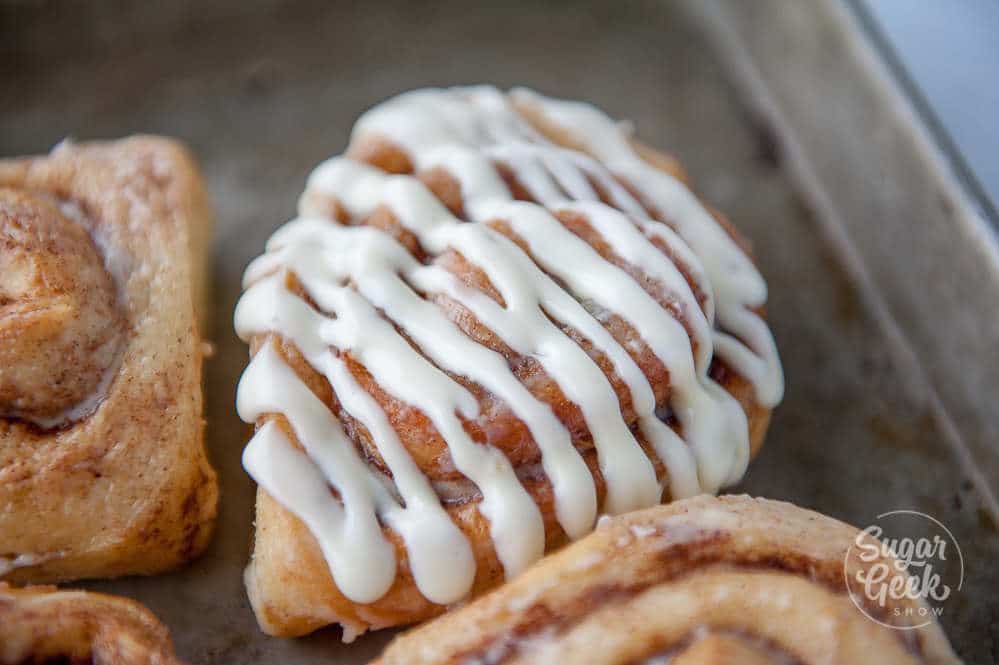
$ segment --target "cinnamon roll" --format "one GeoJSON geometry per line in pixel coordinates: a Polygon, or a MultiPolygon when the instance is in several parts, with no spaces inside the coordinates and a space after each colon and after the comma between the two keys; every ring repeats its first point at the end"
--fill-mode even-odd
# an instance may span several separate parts
{"type": "MultiPolygon", "coordinates": [[[[701,496],[601,521],[594,533],[542,561],[515,580],[467,606],[396,638],[376,663],[414,665],[548,663],[636,664],[799,663],[955,664],[959,662],[937,622],[915,627],[919,615],[888,611],[876,622],[853,603],[846,582],[857,571],[875,564],[863,560],[854,544],[859,530],[827,517],[786,503],[742,496],[701,496]]],[[[897,600],[899,609],[920,607],[921,601],[897,600]]],[[[890,565],[891,575],[907,576],[890,565]]]]}
{"type": "Polygon", "coordinates": [[[782,374],[773,339],[763,318],[766,286],[734,228],[691,193],[676,162],[634,142],[619,125],[590,105],[549,99],[532,92],[479,87],[409,92],[375,107],[358,120],[347,152],[320,165],[310,176],[297,217],[272,235],[265,254],[249,265],[234,324],[253,354],[238,387],[238,413],[258,427],[243,456],[244,466],[259,485],[254,555],[245,580],[262,629],[276,635],[300,635],[332,622],[343,625],[345,640],[362,631],[425,619],[524,570],[546,551],[591,532],[599,513],[617,514],[721,488],[740,480],[782,393],[782,374]]]}
{"type": "Polygon", "coordinates": [[[167,629],[143,605],[124,598],[81,591],[59,590],[54,587],[37,586],[17,589],[0,582],[0,665],[23,665],[29,663],[93,663],[97,665],[183,665],[174,655],[167,629]]]}
{"type": "Polygon", "coordinates": [[[0,160],[0,405],[0,579],[33,582],[152,573],[171,568],[198,555],[207,544],[216,511],[217,484],[204,450],[201,387],[203,344],[197,316],[204,311],[206,253],[211,221],[197,168],[185,150],[167,139],[139,137],[116,142],[58,146],[47,156],[0,160]]]}

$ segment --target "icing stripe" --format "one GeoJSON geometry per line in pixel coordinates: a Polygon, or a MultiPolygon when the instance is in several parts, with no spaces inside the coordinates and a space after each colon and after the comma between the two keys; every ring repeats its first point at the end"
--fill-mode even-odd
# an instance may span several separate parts
{"type": "Polygon", "coordinates": [[[316,537],[338,586],[349,597],[359,602],[371,602],[382,596],[392,584],[396,569],[395,555],[374,518],[375,502],[386,501],[386,489],[370,482],[370,475],[337,421],[322,402],[304,385],[268,344],[259,351],[241,378],[237,402],[240,418],[252,422],[265,413],[280,413],[286,416],[306,453],[297,452],[272,421],[258,431],[244,453],[244,466],[281,504],[296,506],[296,512],[316,537]],[[336,487],[342,498],[339,502],[328,492],[327,481],[336,487]]]}

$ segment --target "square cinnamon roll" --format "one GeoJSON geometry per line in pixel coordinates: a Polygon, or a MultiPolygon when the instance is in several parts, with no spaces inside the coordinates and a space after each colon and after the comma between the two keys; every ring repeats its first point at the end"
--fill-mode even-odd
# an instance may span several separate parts
{"type": "Polygon", "coordinates": [[[198,169],[186,150],[166,138],[136,137],[114,142],[58,145],[49,155],[0,161],[0,394],[0,580],[35,582],[154,573],[174,567],[201,553],[208,541],[216,513],[217,483],[203,446],[202,363],[205,348],[198,318],[206,296],[206,255],[211,219],[198,169]]]}
{"type": "Polygon", "coordinates": [[[407,92],[368,111],[355,125],[348,150],[316,168],[300,201],[299,216],[272,235],[265,254],[249,265],[235,319],[238,334],[251,345],[252,359],[239,384],[239,415],[258,427],[244,454],[244,467],[259,484],[254,555],[245,579],[261,628],[276,635],[300,635],[332,622],[342,625],[347,640],[361,631],[423,620],[522,571],[546,552],[590,532],[600,514],[618,514],[737,483],[763,438],[771,409],[781,398],[783,380],[775,344],[762,315],[767,288],[734,228],[691,193],[676,162],[633,141],[623,128],[591,105],[549,99],[525,89],[507,93],[484,87],[407,92]]]}

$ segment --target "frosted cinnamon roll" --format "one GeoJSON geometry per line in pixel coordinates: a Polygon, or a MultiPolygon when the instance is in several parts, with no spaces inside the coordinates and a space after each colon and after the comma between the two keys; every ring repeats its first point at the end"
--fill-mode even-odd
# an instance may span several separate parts
{"type": "Polygon", "coordinates": [[[0,579],[31,583],[163,571],[194,557],[206,546],[216,511],[217,485],[204,451],[201,382],[203,345],[198,320],[205,293],[205,257],[211,221],[199,175],[188,153],[169,140],[139,137],[111,143],[62,144],[46,156],[0,161],[0,401],[0,579]]]}
{"type": "Polygon", "coordinates": [[[339,622],[347,639],[361,631],[425,619],[520,572],[549,550],[591,531],[600,513],[617,514],[721,488],[740,480],[782,393],[782,375],[773,339],[762,316],[767,288],[735,231],[688,190],[675,162],[635,143],[611,119],[589,105],[479,87],[409,92],[376,107],[359,119],[346,153],[321,164],[310,177],[296,218],[277,231],[245,273],[245,292],[234,313],[237,333],[251,345],[252,359],[238,386],[238,411],[258,427],[244,454],[244,467],[259,484],[254,555],[245,580],[262,629],[277,635],[298,635],[339,622]]]}
{"type": "Polygon", "coordinates": [[[23,665],[29,663],[92,663],[98,665],[183,665],[175,656],[167,630],[145,607],[128,599],[83,591],[59,590],[54,587],[37,586],[17,589],[0,582],[0,665],[23,665]]]}
{"type": "MultiPolygon", "coordinates": [[[[827,517],[786,503],[740,496],[702,496],[602,521],[594,533],[537,564],[514,581],[463,608],[396,638],[376,663],[409,665],[554,663],[707,665],[711,663],[942,664],[959,663],[938,623],[916,626],[926,621],[903,610],[919,608],[921,601],[901,599],[869,618],[850,597],[846,581],[876,562],[863,560],[854,544],[859,530],[827,517]]],[[[891,574],[903,578],[907,575],[890,565],[891,574]]],[[[884,554],[878,561],[894,561],[884,554]]]]}

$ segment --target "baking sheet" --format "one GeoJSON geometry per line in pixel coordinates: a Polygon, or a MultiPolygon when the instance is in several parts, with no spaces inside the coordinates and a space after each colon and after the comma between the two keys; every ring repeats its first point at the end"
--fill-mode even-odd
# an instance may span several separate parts
{"type": "Polygon", "coordinates": [[[0,154],[42,153],[67,135],[82,139],[148,132],[178,136],[192,147],[202,163],[217,214],[214,248],[213,340],[218,351],[207,367],[208,444],[223,487],[218,531],[207,555],[182,571],[154,578],[85,583],[85,587],[132,596],[147,604],[170,626],[179,654],[193,663],[365,663],[392,635],[385,631],[342,646],[336,628],[296,641],[269,638],[258,632],[240,581],[251,537],[253,487],[238,460],[248,432],[233,410],[234,386],[247,357],[230,324],[243,269],[276,227],[290,217],[310,168],[343,147],[355,116],[378,100],[408,88],[459,83],[525,84],[557,96],[587,99],[635,124],[644,140],[678,154],[709,201],[727,212],[751,239],[771,290],[769,313],[789,380],[786,399],[775,413],[768,441],[739,490],[795,502],[862,526],[887,509],[905,508],[928,512],[948,525],[965,552],[965,586],[946,605],[942,621],[957,650],[969,663],[996,660],[999,539],[983,488],[998,486],[994,431],[998,284],[992,277],[995,266],[966,218],[962,190],[939,176],[932,147],[893,111],[868,99],[879,84],[849,42],[858,38],[834,2],[506,3],[473,6],[454,0],[432,3],[288,3],[271,0],[203,5],[189,0],[158,5],[21,2],[0,7],[0,66],[4,104],[0,105],[0,154]],[[936,302],[920,302],[911,286],[920,278],[936,302]],[[868,184],[844,191],[860,172],[868,184]],[[765,85],[762,102],[746,79],[765,85]],[[946,254],[935,265],[932,241],[946,254]]]}

